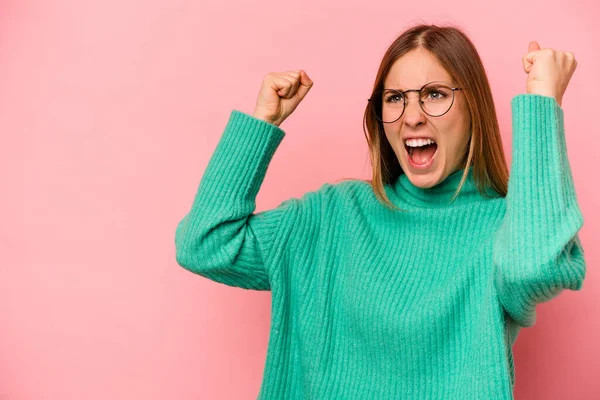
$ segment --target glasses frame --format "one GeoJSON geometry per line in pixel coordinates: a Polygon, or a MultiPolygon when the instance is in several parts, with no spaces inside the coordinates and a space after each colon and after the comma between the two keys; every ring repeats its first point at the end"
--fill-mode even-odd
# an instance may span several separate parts
{"type": "Polygon", "coordinates": [[[457,90],[464,90],[459,87],[453,87],[450,83],[443,81],[433,81],[425,84],[419,89],[412,89],[404,91],[401,91],[397,89],[381,89],[374,93],[382,93],[386,91],[386,90],[390,90],[401,93],[404,101],[402,113],[400,115],[397,119],[391,122],[386,122],[381,119],[378,115],[374,103],[375,99],[372,97],[368,99],[371,105],[372,110],[376,118],[383,123],[394,123],[398,121],[403,115],[406,108],[408,101],[408,97],[404,94],[411,92],[418,92],[418,100],[420,107],[424,113],[432,117],[440,117],[444,115],[452,108],[454,101],[455,97],[454,92],[457,90]],[[423,107],[424,102],[420,100],[421,96],[421,92],[424,88],[432,83],[443,83],[447,85],[451,89],[452,93],[452,101],[447,111],[439,115],[433,115],[428,113],[423,107]]]}

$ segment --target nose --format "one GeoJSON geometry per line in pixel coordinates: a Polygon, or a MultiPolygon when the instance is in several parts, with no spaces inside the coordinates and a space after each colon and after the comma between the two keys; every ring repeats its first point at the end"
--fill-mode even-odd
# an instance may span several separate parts
{"type": "Polygon", "coordinates": [[[420,100],[418,93],[407,93],[406,96],[407,96],[403,118],[405,123],[410,126],[416,126],[425,122],[426,118],[425,114],[422,109],[419,102],[420,100]],[[413,95],[412,98],[408,95],[413,95]]]}

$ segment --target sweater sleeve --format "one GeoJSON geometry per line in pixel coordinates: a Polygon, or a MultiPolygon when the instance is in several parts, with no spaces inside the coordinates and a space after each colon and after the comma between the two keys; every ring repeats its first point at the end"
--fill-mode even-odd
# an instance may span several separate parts
{"type": "Polygon", "coordinates": [[[270,290],[269,258],[276,250],[274,244],[282,224],[294,202],[288,199],[276,208],[255,214],[255,199],[266,173],[268,165],[285,134],[280,128],[237,110],[233,110],[220,140],[205,170],[190,211],[177,225],[175,235],[176,257],[178,264],[190,271],[217,282],[246,289],[270,290]]]}
{"type": "Polygon", "coordinates": [[[549,301],[565,289],[581,290],[586,271],[584,252],[577,234],[583,224],[583,218],[577,200],[566,148],[563,111],[553,97],[531,94],[522,94],[512,98],[513,144],[513,157],[506,201],[506,213],[499,229],[494,236],[493,260],[494,264],[494,283],[504,309],[517,324],[523,327],[534,326],[536,318],[535,308],[537,303],[549,301]]]}

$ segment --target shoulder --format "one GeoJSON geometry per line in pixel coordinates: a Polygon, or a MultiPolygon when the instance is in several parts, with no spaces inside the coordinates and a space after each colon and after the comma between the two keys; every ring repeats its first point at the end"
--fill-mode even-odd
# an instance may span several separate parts
{"type": "Polygon", "coordinates": [[[317,217],[318,214],[328,214],[338,208],[345,207],[349,204],[363,203],[372,201],[376,199],[369,182],[361,179],[349,179],[345,178],[337,181],[324,183],[313,190],[307,191],[299,196],[289,198],[283,202],[281,206],[291,210],[293,215],[299,213],[308,215],[312,218],[317,217]]]}
{"type": "Polygon", "coordinates": [[[318,189],[307,192],[300,199],[318,199],[328,204],[343,203],[354,200],[358,200],[370,196],[374,197],[373,191],[370,183],[366,180],[345,178],[334,182],[323,183],[318,189]]]}

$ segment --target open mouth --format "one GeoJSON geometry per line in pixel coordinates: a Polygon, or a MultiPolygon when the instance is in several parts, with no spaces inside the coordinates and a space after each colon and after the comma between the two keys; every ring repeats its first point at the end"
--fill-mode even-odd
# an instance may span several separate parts
{"type": "Polygon", "coordinates": [[[404,144],[410,160],[415,166],[425,166],[429,164],[432,160],[436,154],[438,146],[433,140],[429,139],[407,139],[404,144]]]}

